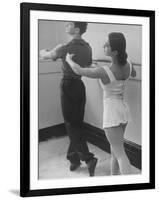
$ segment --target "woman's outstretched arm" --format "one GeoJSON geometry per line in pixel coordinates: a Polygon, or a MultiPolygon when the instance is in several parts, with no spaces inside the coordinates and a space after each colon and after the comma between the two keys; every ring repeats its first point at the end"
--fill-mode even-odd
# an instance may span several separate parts
{"type": "Polygon", "coordinates": [[[94,67],[93,65],[93,68],[89,67],[90,68],[83,68],[72,60],[73,54],[67,54],[66,56],[66,60],[74,72],[79,75],[84,76],[91,78],[95,78],[104,79],[106,80],[103,82],[107,82],[108,81],[109,83],[109,78],[108,76],[104,69],[101,67],[94,67]]]}

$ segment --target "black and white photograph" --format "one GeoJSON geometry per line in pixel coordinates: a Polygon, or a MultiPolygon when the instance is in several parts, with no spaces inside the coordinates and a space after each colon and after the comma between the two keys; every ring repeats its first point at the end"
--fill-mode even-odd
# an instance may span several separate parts
{"type": "Polygon", "coordinates": [[[141,126],[141,58],[142,36],[142,25],[107,24],[80,22],[67,22],[39,20],[39,123],[39,179],[54,178],[65,178],[96,176],[135,174],[141,173],[141,143],[142,139],[141,126]],[[127,152],[129,156],[128,158],[123,147],[125,142],[127,152]],[[79,67],[83,67],[85,71],[80,71],[79,67]],[[72,64],[72,69],[70,61],[77,62],[72,64]],[[117,54],[121,54],[119,59],[117,54]],[[118,63],[120,58],[122,63],[118,63]]]}
{"type": "Polygon", "coordinates": [[[22,69],[22,103],[27,106],[23,107],[22,117],[21,148],[21,196],[79,193],[124,190],[136,190],[142,188],[154,188],[154,159],[152,155],[154,151],[154,128],[152,127],[154,116],[153,110],[154,92],[153,86],[154,82],[154,63],[153,59],[154,45],[152,38],[154,33],[154,11],[145,11],[114,9],[99,9],[76,6],[65,6],[38,4],[25,4],[21,4],[22,20],[21,34],[22,40],[21,44],[22,48],[21,57],[22,69]]]}

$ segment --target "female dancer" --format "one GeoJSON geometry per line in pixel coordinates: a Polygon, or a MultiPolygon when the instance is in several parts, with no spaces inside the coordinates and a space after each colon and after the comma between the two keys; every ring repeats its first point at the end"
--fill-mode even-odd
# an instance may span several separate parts
{"type": "Polygon", "coordinates": [[[79,75],[88,77],[93,78],[99,78],[100,80],[101,86],[103,90],[103,105],[104,109],[103,116],[103,127],[111,148],[111,175],[124,174],[131,174],[131,166],[128,158],[125,152],[124,147],[124,135],[127,124],[130,119],[130,115],[129,108],[127,104],[124,100],[124,96],[125,86],[130,76],[134,77],[136,76],[136,72],[132,65],[127,61],[126,44],[126,40],[123,34],[117,32],[113,32],[108,35],[108,39],[104,46],[104,51],[106,55],[111,57],[111,67],[105,66],[93,68],[82,68],[76,63],[72,60],[74,55],[68,54],[67,53],[66,60],[69,64],[74,72],[79,75]]]}

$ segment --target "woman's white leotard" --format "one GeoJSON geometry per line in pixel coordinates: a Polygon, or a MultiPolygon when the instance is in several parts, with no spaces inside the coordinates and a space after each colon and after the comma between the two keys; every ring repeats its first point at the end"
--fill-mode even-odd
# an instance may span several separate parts
{"type": "Polygon", "coordinates": [[[130,65],[130,73],[128,79],[124,80],[116,80],[115,76],[114,75],[111,71],[108,66],[103,66],[103,68],[106,72],[110,80],[110,83],[104,85],[100,79],[100,83],[104,93],[103,96],[103,106],[104,110],[103,115],[103,128],[107,128],[117,126],[121,124],[122,123],[127,123],[131,118],[129,108],[127,104],[124,100],[124,95],[126,83],[130,76],[131,75],[132,67],[131,62],[130,65]]]}

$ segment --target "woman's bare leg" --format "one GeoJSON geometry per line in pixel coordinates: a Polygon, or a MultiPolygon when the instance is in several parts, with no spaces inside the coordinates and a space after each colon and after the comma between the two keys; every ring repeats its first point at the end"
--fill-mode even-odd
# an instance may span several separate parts
{"type": "Polygon", "coordinates": [[[126,127],[127,126],[120,125],[120,126],[108,128],[106,130],[106,134],[108,141],[109,141],[114,154],[118,162],[121,174],[131,174],[131,166],[128,158],[125,152],[124,147],[124,131],[126,127]]]}
{"type": "Polygon", "coordinates": [[[114,154],[112,147],[111,149],[111,175],[119,175],[120,174],[119,165],[118,161],[114,154]]]}

